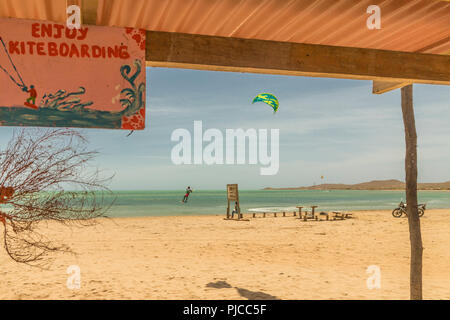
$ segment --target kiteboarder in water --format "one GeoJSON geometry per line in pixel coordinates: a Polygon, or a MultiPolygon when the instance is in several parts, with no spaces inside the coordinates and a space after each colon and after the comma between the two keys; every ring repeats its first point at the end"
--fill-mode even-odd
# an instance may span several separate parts
{"type": "Polygon", "coordinates": [[[189,185],[186,190],[186,192],[183,198],[182,202],[185,203],[188,201],[188,198],[191,192],[193,192],[193,191],[190,187],[189,185]]]}

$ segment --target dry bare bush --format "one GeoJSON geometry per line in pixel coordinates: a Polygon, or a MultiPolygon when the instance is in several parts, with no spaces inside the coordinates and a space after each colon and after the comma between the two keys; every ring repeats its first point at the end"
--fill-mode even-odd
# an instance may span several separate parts
{"type": "Polygon", "coordinates": [[[3,225],[4,229],[3,235],[4,247],[8,254],[14,261],[40,267],[48,262],[49,254],[56,251],[71,251],[66,245],[56,243],[42,234],[38,227],[44,222],[55,221],[64,225],[83,226],[93,225],[97,222],[94,218],[105,217],[105,212],[111,205],[113,201],[112,193],[106,186],[110,178],[102,179],[98,169],[89,167],[90,162],[96,156],[97,152],[88,150],[86,140],[79,132],[69,129],[24,129],[14,132],[12,137],[5,150],[0,150],[0,202],[2,206],[0,213],[0,221],[3,225]]]}

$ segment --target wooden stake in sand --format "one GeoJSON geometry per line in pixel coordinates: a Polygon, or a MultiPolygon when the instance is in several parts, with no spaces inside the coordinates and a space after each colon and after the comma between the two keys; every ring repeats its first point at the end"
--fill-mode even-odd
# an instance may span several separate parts
{"type": "Polygon", "coordinates": [[[298,206],[295,208],[298,208],[299,212],[299,219],[302,219],[302,210],[303,206],[298,206]]]}

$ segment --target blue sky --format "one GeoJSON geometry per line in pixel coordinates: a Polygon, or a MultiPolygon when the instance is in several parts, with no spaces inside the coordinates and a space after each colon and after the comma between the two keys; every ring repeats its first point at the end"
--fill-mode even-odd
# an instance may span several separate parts
{"type": "MultiPolygon", "coordinates": [[[[143,131],[137,131],[127,138],[127,131],[87,129],[82,130],[88,138],[91,148],[101,152],[95,163],[107,173],[116,174],[110,186],[115,190],[160,189],[165,190],[182,189],[189,184],[196,189],[224,189],[227,183],[239,183],[240,189],[256,189],[268,186],[277,187],[307,186],[316,183],[355,183],[378,179],[404,179],[404,137],[399,90],[381,95],[372,95],[370,81],[363,81],[248,74],[156,68],[147,68],[147,128],[143,131]],[[176,143],[170,140],[172,131],[178,128],[185,128],[192,132],[194,120],[203,120],[203,129],[216,128],[221,130],[243,128],[267,129],[280,128],[280,168],[276,176],[260,176],[260,165],[173,165],[170,157],[172,148],[176,143]],[[262,92],[269,92],[276,95],[280,103],[279,111],[275,116],[269,107],[261,103],[251,104],[253,97],[262,92]]],[[[440,86],[414,85],[414,98],[418,136],[419,181],[434,182],[450,180],[450,87],[440,86]]],[[[10,138],[13,128],[0,128],[2,146],[10,138]]]]}

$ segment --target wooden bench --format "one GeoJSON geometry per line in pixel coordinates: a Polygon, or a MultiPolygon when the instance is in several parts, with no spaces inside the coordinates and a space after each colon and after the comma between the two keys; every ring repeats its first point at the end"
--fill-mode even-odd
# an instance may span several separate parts
{"type": "MultiPolygon", "coordinates": [[[[253,212],[252,214],[252,218],[257,218],[257,215],[260,214],[264,219],[266,216],[266,212],[253,212]]],[[[287,217],[289,216],[289,212],[283,211],[279,213],[283,214],[282,215],[282,217],[287,217]]],[[[273,212],[273,217],[278,217],[278,213],[277,212],[273,212]]],[[[295,211],[291,213],[294,218],[297,215],[295,211]]],[[[248,214],[250,214],[249,212],[248,214]]]]}
{"type": "Polygon", "coordinates": [[[338,219],[343,220],[344,218],[343,213],[340,211],[334,211],[332,212],[333,214],[333,220],[337,220],[338,219]]]}
{"type": "Polygon", "coordinates": [[[318,216],[315,215],[314,212],[310,211],[311,212],[305,211],[302,219],[303,221],[312,220],[318,220],[318,216]]]}
{"type": "Polygon", "coordinates": [[[352,213],[344,213],[340,211],[334,211],[332,212],[333,214],[333,220],[339,219],[342,220],[354,217],[352,215],[352,213]]]}
{"type": "Polygon", "coordinates": [[[329,220],[329,214],[326,212],[321,212],[320,211],[319,216],[325,216],[327,221],[329,220]]]}

